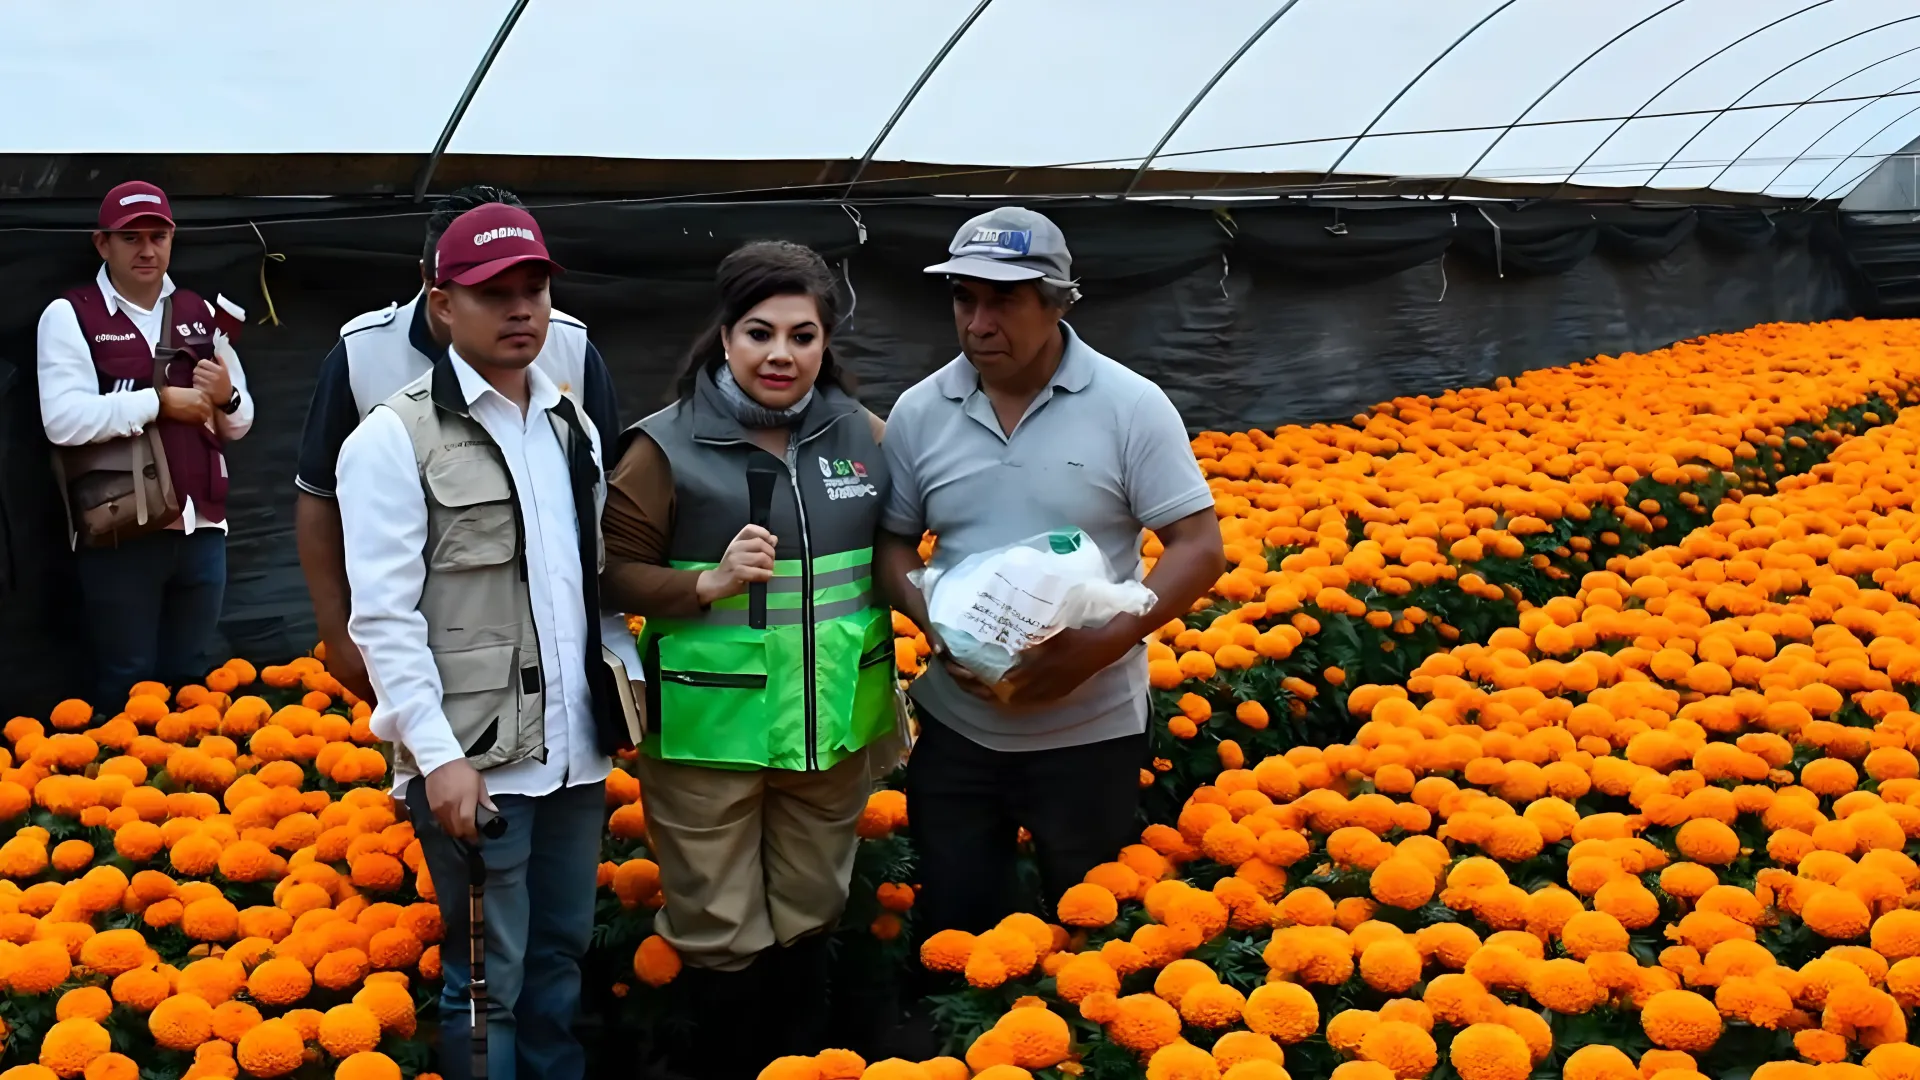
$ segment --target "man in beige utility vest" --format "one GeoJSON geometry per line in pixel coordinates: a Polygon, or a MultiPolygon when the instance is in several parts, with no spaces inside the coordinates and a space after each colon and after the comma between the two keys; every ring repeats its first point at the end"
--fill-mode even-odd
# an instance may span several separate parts
{"type": "Polygon", "coordinates": [[[581,959],[589,943],[609,755],[626,740],[601,652],[597,575],[601,560],[598,518],[604,495],[597,431],[534,363],[548,335],[552,262],[535,219],[523,209],[491,203],[457,218],[438,242],[429,304],[452,338],[428,372],[376,408],[345,441],[338,460],[338,492],[352,605],[348,626],[377,694],[373,730],[395,745],[395,795],[408,805],[439,899],[446,930],[440,1047],[443,1075],[466,1076],[469,1068],[469,998],[467,850],[478,843],[484,860],[488,1076],[572,1080],[585,1076],[584,1054],[571,1029],[579,998],[581,959]],[[484,804],[506,821],[504,834],[481,841],[475,813],[484,804]]]}

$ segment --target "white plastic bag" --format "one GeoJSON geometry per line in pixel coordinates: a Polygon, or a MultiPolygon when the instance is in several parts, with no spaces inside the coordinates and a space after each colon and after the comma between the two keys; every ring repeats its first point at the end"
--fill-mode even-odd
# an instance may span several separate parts
{"type": "Polygon", "coordinates": [[[928,569],[918,583],[927,597],[929,618],[954,659],[991,684],[999,682],[1024,650],[1066,629],[1102,625],[1122,612],[1144,616],[1157,601],[1153,592],[1137,581],[1114,581],[1108,562],[1092,539],[1076,527],[1034,536],[1015,544],[971,555],[946,571],[928,569]]]}

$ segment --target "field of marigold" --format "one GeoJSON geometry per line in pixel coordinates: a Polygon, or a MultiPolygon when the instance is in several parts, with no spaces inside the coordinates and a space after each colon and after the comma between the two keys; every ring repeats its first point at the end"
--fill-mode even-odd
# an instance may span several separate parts
{"type": "MultiPolygon", "coordinates": [[[[841,952],[882,975],[917,954],[951,985],[933,1004],[949,1057],[868,1063],[847,1049],[773,1063],[768,1080],[1280,1079],[1659,1080],[1920,1077],[1906,1013],[1920,998],[1920,721],[1920,513],[1920,395],[1920,323],[1779,324],[1531,374],[1492,387],[1384,403],[1350,423],[1197,437],[1193,448],[1214,489],[1232,568],[1192,613],[1151,636],[1154,759],[1142,771],[1142,836],[1068,893],[1050,921],[1018,914],[988,933],[915,936],[909,808],[895,789],[871,798],[841,952]]],[[[0,733],[0,973],[5,1079],[330,1076],[348,1080],[426,1075],[443,932],[412,830],[385,791],[387,761],[356,704],[313,657],[261,668],[235,659],[187,688],[142,684],[125,703],[65,702],[46,718],[14,718],[0,733]]],[[[636,1033],[660,1018],[680,961],[649,927],[660,898],[638,782],[613,773],[588,1000],[613,1026],[636,1033]]],[[[896,616],[903,678],[925,663],[926,639],[896,616]]]]}

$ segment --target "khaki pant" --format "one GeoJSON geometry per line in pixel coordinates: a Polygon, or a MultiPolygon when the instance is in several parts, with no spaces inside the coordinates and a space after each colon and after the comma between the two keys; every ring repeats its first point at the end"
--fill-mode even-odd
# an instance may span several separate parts
{"type": "Polygon", "coordinates": [[[866,751],[820,773],[779,770],[735,771],[663,762],[640,755],[636,763],[652,852],[659,866],[666,905],[655,915],[654,928],[692,966],[721,970],[741,970],[761,951],[834,926],[845,908],[858,838],[854,829],[872,788],[866,751]]]}

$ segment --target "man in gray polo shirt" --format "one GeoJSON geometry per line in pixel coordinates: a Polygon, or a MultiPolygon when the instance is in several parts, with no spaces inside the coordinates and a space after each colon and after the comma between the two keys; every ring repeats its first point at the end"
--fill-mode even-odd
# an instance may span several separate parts
{"type": "Polygon", "coordinates": [[[1017,833],[1024,826],[1033,837],[1048,908],[1095,864],[1112,859],[1134,833],[1139,769],[1147,762],[1148,676],[1142,638],[1152,629],[1187,612],[1225,568],[1213,497],[1193,457],[1179,413],[1157,385],[1091,348],[1062,319],[1078,296],[1064,235],[1046,216],[1010,207],[981,215],[963,226],[949,248],[950,260],[927,269],[951,281],[953,312],[963,354],[901,395],[891,412],[882,444],[893,476],[874,573],[893,605],[928,630],[939,660],[912,688],[923,730],[909,767],[908,790],[923,889],[920,906],[931,929],[985,930],[1019,905],[1014,882],[1017,833]],[[1142,529],[1153,529],[1166,549],[1145,582],[1158,599],[1152,612],[1061,634],[1026,652],[1006,677],[1007,700],[948,657],[929,626],[924,598],[905,576],[922,565],[916,549],[924,530],[938,536],[934,564],[949,568],[965,557],[1069,525],[1092,537],[1118,574],[1140,579],[1142,529]]]}

